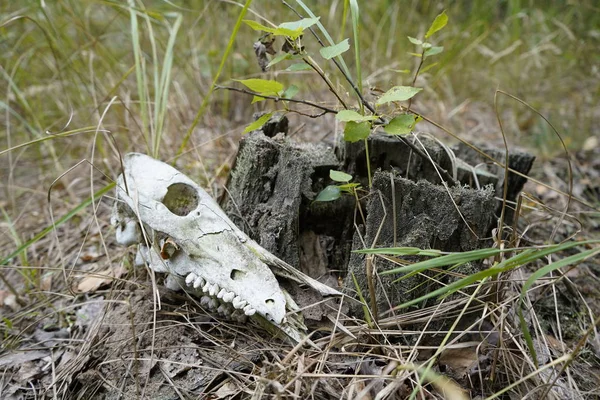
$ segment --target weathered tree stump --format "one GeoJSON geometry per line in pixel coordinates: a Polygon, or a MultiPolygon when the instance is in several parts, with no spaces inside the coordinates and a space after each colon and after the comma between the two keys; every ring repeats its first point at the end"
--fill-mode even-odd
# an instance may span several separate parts
{"type": "MultiPolygon", "coordinates": [[[[332,148],[319,144],[300,144],[289,141],[281,131],[287,130],[287,120],[279,118],[266,126],[265,131],[255,131],[242,140],[228,187],[228,197],[223,207],[233,221],[264,248],[313,277],[335,286],[339,278],[343,279],[345,293],[356,298],[356,288],[351,277],[356,276],[362,294],[369,294],[366,282],[365,256],[350,251],[372,246],[379,247],[405,246],[446,251],[467,251],[489,246],[491,230],[495,225],[498,202],[494,197],[501,197],[504,170],[493,166],[477,166],[483,162],[477,155],[462,148],[453,150],[428,137],[411,138],[412,147],[395,137],[383,134],[371,135],[368,140],[371,169],[374,173],[372,191],[360,201],[365,220],[359,218],[354,198],[349,195],[328,203],[312,202],[318,192],[331,183],[328,172],[332,169],[343,170],[353,175],[355,181],[368,188],[367,162],[364,142],[344,143],[338,150],[337,158],[332,148]]],[[[433,290],[435,285],[421,275],[393,283],[399,276],[382,276],[377,283],[376,300],[381,312],[433,290]]],[[[510,167],[527,174],[534,158],[526,153],[514,153],[509,161],[510,167]]],[[[513,173],[509,178],[509,201],[517,196],[525,180],[513,173]]],[[[454,270],[460,274],[470,274],[482,267],[476,262],[454,270]]],[[[378,272],[395,267],[391,262],[379,260],[375,266],[378,272]]],[[[437,277],[441,283],[454,279],[449,275],[437,277]]],[[[499,151],[494,156],[499,157],[503,152],[499,151]]]]}
{"type": "MultiPolygon", "coordinates": [[[[221,206],[236,225],[268,251],[312,277],[336,288],[338,275],[347,265],[352,244],[353,228],[354,199],[350,197],[327,203],[313,203],[316,194],[329,184],[329,170],[340,169],[341,164],[330,147],[319,144],[306,144],[294,143],[280,134],[271,139],[261,131],[255,131],[244,138],[241,143],[228,187],[226,201],[221,206]]],[[[301,307],[319,300],[292,285],[287,287],[301,307]]],[[[321,319],[322,310],[312,308],[303,312],[306,318],[321,319]]]]}
{"type": "MultiPolygon", "coordinates": [[[[447,189],[424,180],[417,183],[403,178],[393,171],[379,171],[375,173],[367,210],[366,231],[362,241],[357,233],[354,240],[354,250],[366,247],[414,247],[456,252],[473,250],[489,245],[490,241],[485,239],[494,221],[494,192],[491,187],[481,190],[472,189],[465,186],[457,186],[447,189]]],[[[437,289],[452,279],[450,275],[435,274],[439,284],[418,275],[393,283],[400,275],[385,275],[378,278],[375,285],[378,308],[381,312],[437,289]]],[[[365,255],[353,253],[348,266],[348,274],[345,280],[344,291],[356,298],[356,289],[351,275],[354,275],[365,298],[368,292],[365,255]]],[[[374,258],[374,269],[379,272],[390,270],[399,266],[390,261],[374,258]]],[[[476,271],[477,264],[468,264],[452,271],[459,274],[471,274],[476,271]]]]}

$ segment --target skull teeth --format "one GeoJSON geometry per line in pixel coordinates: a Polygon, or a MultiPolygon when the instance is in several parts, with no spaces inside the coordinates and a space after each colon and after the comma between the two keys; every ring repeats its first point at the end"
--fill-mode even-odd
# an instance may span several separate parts
{"type": "Polygon", "coordinates": [[[250,316],[254,315],[256,313],[256,309],[252,308],[250,305],[246,305],[243,309],[245,315],[250,316]]]}
{"type": "Polygon", "coordinates": [[[202,277],[197,275],[194,273],[189,273],[186,277],[185,282],[187,286],[192,286],[196,289],[197,289],[205,285],[205,281],[202,277]]]}
{"type": "Polygon", "coordinates": [[[208,288],[208,292],[210,296],[216,296],[218,293],[220,289],[218,285],[216,284],[210,284],[208,288]]]}
{"type": "Polygon", "coordinates": [[[248,303],[239,296],[235,296],[232,301],[232,304],[235,309],[243,309],[247,304],[248,303]]]}
{"type": "Polygon", "coordinates": [[[198,276],[195,280],[193,286],[193,287],[197,289],[205,285],[205,281],[202,277],[198,276]]]}
{"type": "Polygon", "coordinates": [[[229,303],[231,303],[235,297],[236,297],[234,292],[226,292],[222,297],[223,301],[229,303]]]}
{"type": "Polygon", "coordinates": [[[187,286],[191,286],[193,282],[195,282],[197,275],[193,273],[189,273],[186,277],[185,282],[187,286]]]}
{"type": "Polygon", "coordinates": [[[250,306],[247,301],[243,299],[232,291],[228,291],[224,288],[219,288],[218,284],[208,282],[204,278],[192,272],[185,277],[185,282],[188,287],[192,286],[197,289],[200,288],[206,294],[201,297],[200,304],[204,307],[208,308],[212,311],[216,311],[220,314],[231,317],[239,322],[243,322],[247,316],[253,316],[257,310],[250,306]],[[216,300],[221,298],[222,302],[216,300]]]}

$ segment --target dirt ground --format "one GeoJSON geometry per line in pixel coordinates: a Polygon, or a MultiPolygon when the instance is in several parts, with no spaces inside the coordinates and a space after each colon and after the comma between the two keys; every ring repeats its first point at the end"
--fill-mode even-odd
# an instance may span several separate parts
{"type": "MultiPolygon", "coordinates": [[[[406,314],[386,323],[397,331],[382,336],[368,327],[350,321],[350,332],[331,331],[332,325],[313,326],[311,340],[318,346],[304,348],[272,338],[258,326],[232,323],[207,314],[194,298],[163,289],[163,277],[131,266],[133,252],[116,246],[109,223],[111,198],[105,197],[99,205],[95,219],[75,218],[59,228],[57,235],[80,240],[57,248],[53,237],[47,236],[29,249],[27,264],[17,257],[3,269],[0,285],[0,303],[3,322],[0,355],[0,398],[8,400],[42,398],[73,399],[161,399],[300,398],[372,398],[387,387],[393,398],[403,399],[412,392],[412,380],[390,381],[387,377],[398,366],[393,352],[406,356],[412,352],[412,343],[403,337],[402,326],[410,330],[422,315],[406,314]],[[43,273],[36,274],[20,265],[41,265],[43,273]],[[13,286],[22,298],[15,298],[8,286],[13,286]]],[[[564,277],[550,298],[542,292],[535,307],[538,317],[545,318],[546,338],[555,353],[547,356],[545,362],[555,359],[566,349],[574,349],[589,325],[590,315],[600,316],[600,262],[591,260],[561,273],[564,277]],[[557,313],[562,326],[556,327],[557,313]]],[[[572,201],[567,218],[560,217],[567,200],[540,184],[530,181],[524,190],[531,195],[524,204],[533,206],[538,199],[546,205],[545,212],[527,211],[520,222],[530,244],[542,243],[553,234],[558,242],[577,234],[586,238],[600,238],[600,215],[578,201],[572,201]]],[[[493,387],[489,378],[491,351],[457,351],[443,353],[434,369],[451,377],[475,398],[483,398],[493,387]]],[[[581,392],[574,397],[567,391],[551,391],[552,396],[567,398],[597,398],[600,379],[600,338],[595,330],[570,372],[559,379],[575,379],[581,392]]],[[[573,195],[598,207],[600,195],[600,147],[596,146],[573,155],[573,195]]],[[[552,160],[537,162],[531,176],[566,192],[569,188],[566,162],[558,157],[552,160]]],[[[43,219],[30,216],[20,221],[21,226],[38,233],[45,227],[43,219]]],[[[427,384],[425,392],[432,398],[440,398],[440,390],[427,384]]],[[[422,360],[429,353],[426,346],[421,349],[422,360]]],[[[10,243],[3,243],[2,249],[14,250],[10,243]]],[[[491,346],[493,341],[487,338],[484,345],[491,346]]]]}

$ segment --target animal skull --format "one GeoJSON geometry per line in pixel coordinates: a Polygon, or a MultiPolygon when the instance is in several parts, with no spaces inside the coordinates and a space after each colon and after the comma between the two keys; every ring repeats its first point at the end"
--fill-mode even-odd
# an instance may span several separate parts
{"type": "Polygon", "coordinates": [[[186,176],[169,165],[139,153],[130,153],[124,157],[124,173],[119,176],[117,183],[117,196],[111,220],[116,229],[116,240],[123,245],[141,244],[136,259],[137,266],[146,263],[155,271],[168,273],[167,286],[173,289],[181,288],[202,298],[201,304],[230,318],[242,321],[248,316],[262,318],[282,330],[294,339],[300,340],[303,323],[293,301],[280,287],[275,274],[310,286],[325,296],[342,295],[337,291],[303,274],[265,250],[234,225],[213,199],[199,186],[186,176]],[[293,320],[288,322],[285,317],[288,312],[293,320]]]}

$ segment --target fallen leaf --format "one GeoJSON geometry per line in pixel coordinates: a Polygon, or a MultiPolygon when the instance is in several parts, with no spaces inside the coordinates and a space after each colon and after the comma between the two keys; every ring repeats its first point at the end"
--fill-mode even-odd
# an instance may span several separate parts
{"type": "Polygon", "coordinates": [[[471,344],[473,345],[456,348],[449,348],[442,351],[439,358],[439,365],[446,367],[446,373],[450,376],[456,379],[460,379],[465,376],[468,371],[477,364],[478,360],[477,347],[478,343],[471,344]]]}
{"type": "Polygon", "coordinates": [[[0,307],[6,306],[10,308],[15,312],[18,308],[18,304],[16,300],[16,296],[12,293],[6,290],[0,290],[0,307]]]}
{"type": "Polygon", "coordinates": [[[589,136],[585,141],[582,147],[583,151],[591,151],[599,147],[600,144],[600,140],[595,136],[589,136]]]}
{"type": "Polygon", "coordinates": [[[34,361],[50,356],[50,351],[33,350],[31,351],[21,351],[8,354],[0,357],[0,367],[11,366],[15,366],[20,365],[26,362],[34,361]]]}
{"type": "Polygon", "coordinates": [[[86,262],[91,262],[99,258],[101,255],[98,250],[96,246],[90,246],[82,253],[80,257],[81,261],[86,262]]]}
{"type": "Polygon", "coordinates": [[[49,291],[51,290],[53,274],[44,274],[46,275],[42,276],[40,284],[40,290],[45,291],[49,291]]]}
{"type": "Polygon", "coordinates": [[[119,278],[126,273],[126,268],[122,265],[117,266],[119,267],[113,268],[108,268],[105,270],[86,277],[81,280],[75,289],[76,292],[83,293],[87,293],[94,292],[102,286],[111,283],[115,278],[119,278]]]}
{"type": "Polygon", "coordinates": [[[222,385],[217,391],[214,398],[217,399],[231,398],[236,395],[239,394],[240,390],[237,386],[237,385],[230,381],[222,385]]]}

